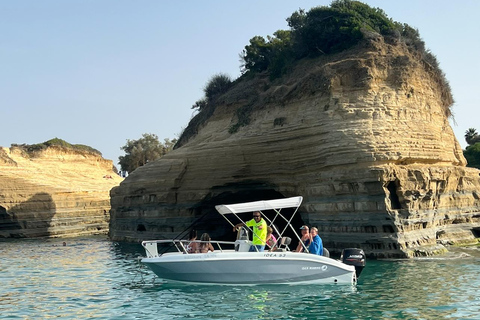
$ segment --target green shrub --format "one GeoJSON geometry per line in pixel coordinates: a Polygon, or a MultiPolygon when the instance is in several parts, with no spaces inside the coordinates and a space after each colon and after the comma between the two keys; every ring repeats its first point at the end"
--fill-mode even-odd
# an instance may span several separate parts
{"type": "Polygon", "coordinates": [[[290,31],[280,30],[276,31],[273,36],[268,36],[266,41],[262,36],[256,36],[250,39],[250,44],[246,46],[241,55],[243,72],[251,71],[258,72],[268,70],[276,75],[282,74],[294,61],[307,56],[315,56],[334,53],[347,49],[356,44],[363,38],[366,31],[375,32],[387,36],[399,36],[402,30],[405,36],[414,35],[415,40],[420,39],[412,28],[404,30],[404,26],[389,19],[381,9],[371,7],[358,1],[344,0],[333,1],[330,7],[324,6],[312,8],[308,13],[301,9],[293,13],[287,20],[290,31]]]}
{"type": "Polygon", "coordinates": [[[228,75],[224,74],[217,74],[213,76],[212,77],[207,84],[204,89],[205,96],[208,102],[212,102],[215,98],[224,93],[228,91],[232,84],[232,80],[231,79],[228,75]]]}
{"type": "Polygon", "coordinates": [[[345,0],[337,0],[332,2],[330,6],[323,6],[315,7],[307,12],[301,9],[293,13],[287,20],[290,30],[277,30],[272,37],[267,36],[267,40],[259,35],[252,38],[241,54],[242,62],[242,73],[250,71],[257,72],[267,71],[280,74],[296,61],[308,56],[313,57],[324,54],[332,54],[349,48],[357,44],[369,32],[375,32],[384,36],[398,38],[414,49],[422,53],[433,66],[432,56],[426,54],[425,45],[421,39],[418,30],[407,25],[396,22],[389,18],[381,8],[373,8],[359,1],[345,0]]]}
{"type": "Polygon", "coordinates": [[[472,167],[480,169],[480,142],[479,142],[467,147],[463,152],[465,157],[467,161],[467,165],[468,167],[472,167]]]}

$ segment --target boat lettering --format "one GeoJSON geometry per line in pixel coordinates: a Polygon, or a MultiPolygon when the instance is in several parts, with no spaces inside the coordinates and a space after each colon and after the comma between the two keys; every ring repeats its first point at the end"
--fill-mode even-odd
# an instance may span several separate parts
{"type": "Polygon", "coordinates": [[[326,271],[328,269],[327,265],[322,265],[324,266],[308,267],[302,267],[302,270],[319,270],[326,271]]]}
{"type": "Polygon", "coordinates": [[[183,258],[187,260],[197,260],[204,259],[217,258],[217,255],[215,254],[211,254],[211,253],[209,254],[192,254],[184,255],[183,258]]]}
{"type": "Polygon", "coordinates": [[[286,257],[286,254],[284,253],[266,253],[265,252],[264,257],[280,257],[278,258],[286,257]]]}

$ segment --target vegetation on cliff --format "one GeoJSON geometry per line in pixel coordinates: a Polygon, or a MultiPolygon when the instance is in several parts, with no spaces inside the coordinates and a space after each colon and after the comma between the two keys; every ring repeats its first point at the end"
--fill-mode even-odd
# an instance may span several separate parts
{"type": "Polygon", "coordinates": [[[268,70],[271,76],[279,76],[287,70],[293,62],[308,57],[315,57],[320,55],[337,53],[353,46],[373,32],[382,35],[388,40],[401,40],[419,53],[424,61],[438,68],[438,63],[434,55],[425,49],[425,44],[421,39],[418,31],[408,25],[393,21],[380,8],[372,8],[362,2],[347,0],[337,0],[332,2],[330,6],[322,6],[313,8],[307,12],[302,9],[292,14],[287,20],[290,31],[280,30],[274,33],[274,36],[267,36],[267,40],[259,36],[253,37],[242,53],[243,68],[244,72],[252,71],[257,72],[268,70]]]}
{"type": "Polygon", "coordinates": [[[59,138],[55,138],[38,144],[27,145],[29,144],[12,144],[11,147],[20,149],[24,151],[31,156],[40,151],[45,150],[49,148],[59,148],[80,153],[90,154],[94,154],[102,156],[101,152],[89,146],[80,144],[71,144],[59,138]]]}
{"type": "MultiPolygon", "coordinates": [[[[345,0],[335,0],[328,6],[321,6],[313,8],[307,12],[301,9],[293,13],[287,20],[290,30],[279,30],[266,38],[259,36],[252,37],[241,54],[241,64],[242,76],[233,82],[228,79],[221,91],[216,91],[216,98],[233,87],[244,78],[251,78],[257,75],[267,75],[271,81],[289,73],[298,62],[303,59],[335,54],[353,47],[363,40],[372,38],[374,34],[381,35],[387,44],[403,43],[411,53],[417,56],[438,83],[441,90],[443,107],[446,117],[451,116],[450,108],[454,102],[449,84],[440,68],[436,57],[427,49],[418,31],[406,24],[394,21],[385,14],[383,10],[371,7],[359,1],[345,0]]],[[[181,136],[175,147],[179,147],[197,133],[198,129],[213,113],[219,99],[211,99],[205,89],[206,97],[196,102],[193,107],[199,110],[198,114],[193,118],[181,136]]],[[[253,102],[251,101],[237,112],[239,121],[230,128],[230,133],[234,133],[242,126],[248,125],[253,102]]],[[[214,81],[212,79],[207,87],[214,81]]]]}
{"type": "Polygon", "coordinates": [[[469,146],[473,145],[478,142],[480,142],[480,134],[479,136],[475,128],[469,128],[465,133],[465,140],[469,146]]]}
{"type": "Polygon", "coordinates": [[[160,158],[173,149],[173,145],[176,143],[176,139],[171,140],[166,138],[163,143],[160,142],[157,135],[145,133],[139,140],[132,140],[128,139],[126,144],[121,149],[127,154],[124,156],[119,156],[119,165],[121,166],[121,170],[130,173],[139,167],[160,158]]]}
{"type": "Polygon", "coordinates": [[[463,153],[467,161],[467,166],[476,168],[480,169],[480,136],[474,128],[469,128],[465,133],[465,139],[468,145],[463,153]]]}
{"type": "Polygon", "coordinates": [[[280,30],[275,32],[273,36],[267,36],[267,40],[259,36],[253,37],[242,53],[243,68],[244,72],[252,71],[259,72],[266,70],[270,71],[270,76],[276,77],[284,73],[294,61],[307,57],[314,57],[325,54],[333,54],[349,48],[357,44],[369,32],[375,32],[385,36],[409,36],[417,43],[422,44],[417,32],[406,25],[402,25],[391,21],[381,9],[372,8],[365,4],[357,1],[343,0],[332,1],[330,7],[326,6],[316,7],[307,12],[301,9],[293,13],[287,20],[290,31],[280,30]]]}

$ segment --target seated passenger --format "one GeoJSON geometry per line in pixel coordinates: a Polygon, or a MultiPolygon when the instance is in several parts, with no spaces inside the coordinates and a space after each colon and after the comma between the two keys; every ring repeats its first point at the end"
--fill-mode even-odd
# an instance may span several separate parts
{"type": "Polygon", "coordinates": [[[269,247],[269,251],[274,251],[276,248],[277,244],[277,240],[273,234],[273,230],[271,226],[267,227],[266,246],[267,246],[269,247]]]}
{"type": "Polygon", "coordinates": [[[197,231],[193,229],[190,232],[189,237],[189,241],[191,242],[187,243],[187,244],[185,248],[188,254],[189,253],[194,253],[197,251],[197,247],[198,243],[194,242],[197,238],[197,231]]]}
{"type": "Polygon", "coordinates": [[[200,239],[202,242],[198,244],[197,254],[198,253],[208,253],[209,251],[213,252],[215,250],[210,242],[211,239],[208,233],[203,233],[200,239]]]}
{"type": "Polygon", "coordinates": [[[310,232],[311,240],[312,238],[311,243],[309,247],[309,252],[313,254],[322,255],[323,255],[323,244],[322,240],[318,234],[318,230],[316,227],[312,227],[310,232]]]}
{"type": "Polygon", "coordinates": [[[305,225],[303,225],[300,229],[302,234],[301,239],[301,240],[297,246],[295,252],[303,252],[304,250],[304,248],[308,248],[312,240],[309,231],[309,227],[305,225]],[[303,246],[302,244],[303,242],[303,246]]]}

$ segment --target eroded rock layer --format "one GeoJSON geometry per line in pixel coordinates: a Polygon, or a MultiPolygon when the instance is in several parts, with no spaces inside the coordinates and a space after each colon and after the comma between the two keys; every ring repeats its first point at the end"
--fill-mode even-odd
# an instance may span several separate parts
{"type": "Polygon", "coordinates": [[[345,247],[361,247],[372,257],[407,257],[444,252],[444,244],[475,242],[480,230],[479,170],[464,167],[466,162],[448,121],[449,97],[429,65],[422,62],[401,43],[387,44],[379,38],[366,41],[355,48],[339,54],[301,62],[289,75],[271,82],[267,76],[240,79],[229,92],[220,98],[214,111],[201,124],[195,117],[185,131],[194,133],[191,138],[181,137],[181,146],[161,159],[138,169],[111,192],[112,204],[110,235],[112,239],[133,241],[174,237],[194,223],[199,232],[208,232],[215,237],[233,239],[231,228],[214,210],[214,204],[229,203],[302,195],[304,199],[297,224],[305,223],[317,227],[326,246],[333,254],[345,247]],[[240,122],[242,126],[235,132],[231,129],[240,122]],[[246,117],[250,120],[241,122],[246,117]]]}
{"type": "Polygon", "coordinates": [[[109,192],[111,188],[118,185],[122,179],[112,171],[112,162],[94,154],[76,152],[50,146],[48,149],[29,155],[17,148],[0,148],[0,238],[21,237],[61,237],[98,234],[106,234],[108,230],[110,203],[109,192]]]}

